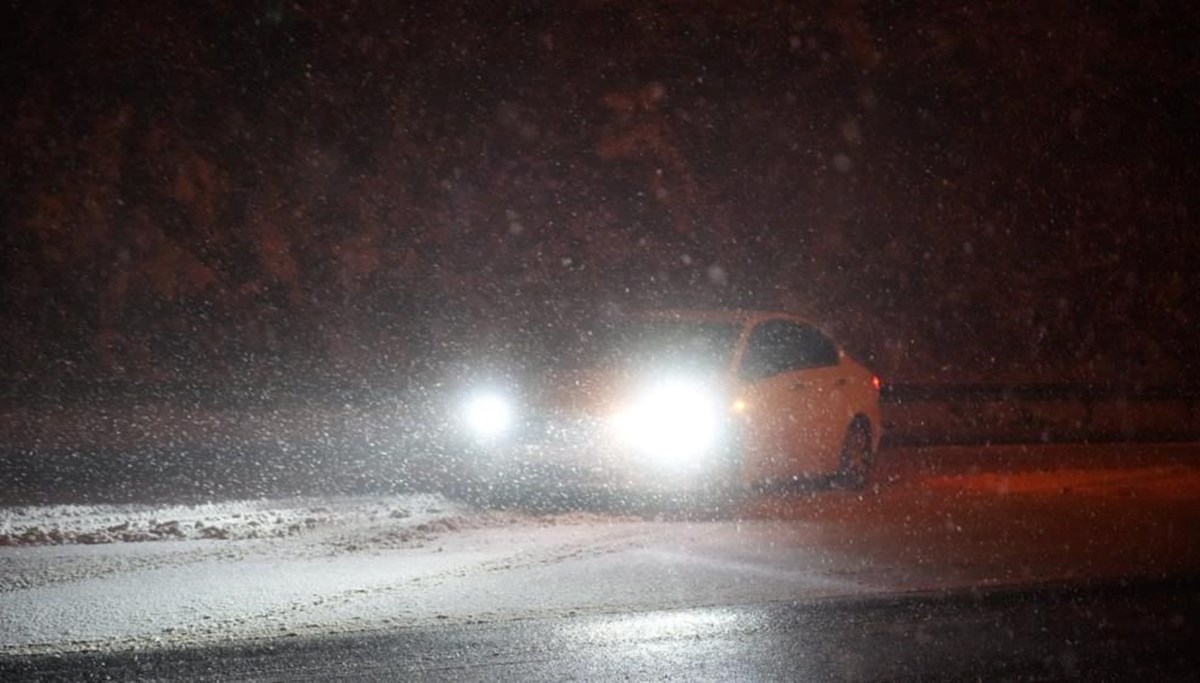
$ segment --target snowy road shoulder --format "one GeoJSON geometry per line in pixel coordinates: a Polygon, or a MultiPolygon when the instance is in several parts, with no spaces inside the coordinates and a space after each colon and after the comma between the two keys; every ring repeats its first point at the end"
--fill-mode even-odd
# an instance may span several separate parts
{"type": "Polygon", "coordinates": [[[299,631],[384,626],[430,612],[421,606],[423,588],[457,578],[523,562],[532,543],[513,543],[514,536],[496,536],[495,527],[511,527],[528,541],[548,527],[592,519],[587,515],[532,516],[521,513],[477,510],[434,494],[385,497],[240,501],[191,506],[63,506],[5,509],[0,526],[13,542],[0,549],[0,653],[30,653],[171,646],[236,638],[277,636],[299,631]],[[387,612],[368,610],[375,596],[391,596],[387,612]],[[166,526],[176,531],[166,534],[154,532],[166,526]]]}
{"type": "Polygon", "coordinates": [[[378,522],[382,520],[404,520],[399,526],[411,526],[462,513],[463,509],[436,495],[358,498],[299,498],[283,500],[247,500],[172,506],[136,505],[73,505],[0,507],[0,546],[23,546],[208,539],[231,540],[287,537],[322,527],[378,522]]]}

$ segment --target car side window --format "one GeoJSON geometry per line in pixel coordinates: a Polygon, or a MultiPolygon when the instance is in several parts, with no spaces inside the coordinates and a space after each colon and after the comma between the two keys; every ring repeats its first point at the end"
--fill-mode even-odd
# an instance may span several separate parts
{"type": "Polygon", "coordinates": [[[741,373],[744,379],[755,380],[794,370],[834,365],[838,364],[838,353],[833,343],[813,327],[785,320],[770,320],[759,324],[751,334],[742,362],[741,373]]]}

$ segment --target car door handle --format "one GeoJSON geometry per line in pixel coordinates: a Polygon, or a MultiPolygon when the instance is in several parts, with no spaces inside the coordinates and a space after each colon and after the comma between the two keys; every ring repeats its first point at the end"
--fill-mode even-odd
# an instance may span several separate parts
{"type": "Polygon", "coordinates": [[[796,382],[791,385],[791,390],[797,391],[805,389],[808,385],[804,382],[796,382]]]}
{"type": "Polygon", "coordinates": [[[847,384],[847,380],[844,378],[838,378],[834,383],[834,387],[843,387],[847,384]]]}

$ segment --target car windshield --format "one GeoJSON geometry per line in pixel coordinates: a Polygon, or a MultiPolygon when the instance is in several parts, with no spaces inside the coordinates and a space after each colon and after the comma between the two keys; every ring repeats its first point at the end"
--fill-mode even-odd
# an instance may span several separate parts
{"type": "Polygon", "coordinates": [[[1188,679],[1200,671],[1200,142],[1200,2],[749,0],[12,0],[0,3],[0,679],[605,680],[1188,679]],[[1131,672],[1120,667],[1140,661],[1182,669],[1131,672]]]}

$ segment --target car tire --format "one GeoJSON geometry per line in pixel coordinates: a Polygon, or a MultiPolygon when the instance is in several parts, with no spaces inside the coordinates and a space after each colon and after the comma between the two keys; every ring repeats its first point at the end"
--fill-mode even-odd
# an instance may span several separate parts
{"type": "Polygon", "coordinates": [[[849,427],[843,441],[838,469],[834,477],[834,482],[838,487],[854,490],[861,490],[867,486],[874,457],[871,440],[871,431],[869,426],[863,419],[856,419],[849,427]]]}

